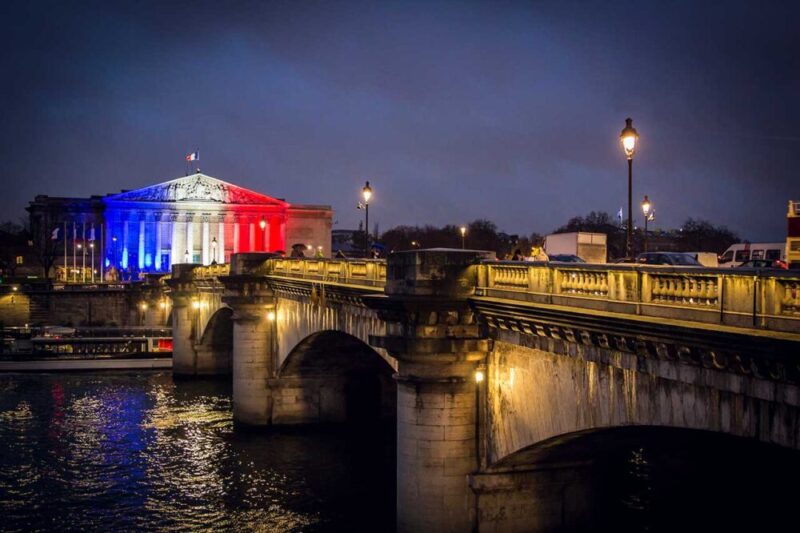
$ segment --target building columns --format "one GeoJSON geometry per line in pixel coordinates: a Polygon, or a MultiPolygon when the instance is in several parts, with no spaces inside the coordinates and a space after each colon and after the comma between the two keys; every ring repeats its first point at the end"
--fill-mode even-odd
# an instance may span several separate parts
{"type": "Polygon", "coordinates": [[[157,216],[158,218],[156,222],[156,238],[155,251],[153,255],[153,270],[157,272],[161,271],[162,240],[162,222],[160,213],[157,216]]]}
{"type": "Polygon", "coordinates": [[[139,222],[138,243],[138,248],[137,265],[139,270],[143,270],[145,266],[145,222],[144,218],[140,218],[139,222]]]}
{"type": "Polygon", "coordinates": [[[208,220],[204,218],[202,222],[202,249],[201,262],[204,266],[210,264],[210,237],[209,224],[208,220]]]}
{"type": "Polygon", "coordinates": [[[173,216],[171,232],[170,268],[174,265],[182,262],[183,252],[180,240],[181,233],[179,230],[180,223],[173,216]]]}
{"type": "Polygon", "coordinates": [[[126,218],[123,225],[122,248],[122,252],[121,265],[123,269],[127,269],[129,265],[128,261],[129,261],[128,247],[129,243],[129,222],[126,218]]]}
{"type": "Polygon", "coordinates": [[[266,251],[277,250],[279,249],[286,250],[286,244],[284,243],[283,222],[279,216],[272,216],[269,221],[269,229],[270,235],[269,240],[269,244],[271,248],[267,248],[266,251]]]}
{"type": "Polygon", "coordinates": [[[252,219],[251,219],[249,223],[249,228],[248,251],[253,252],[257,251],[256,246],[255,228],[256,226],[252,219]]]}
{"type": "Polygon", "coordinates": [[[225,221],[224,216],[220,216],[218,224],[217,249],[217,257],[212,259],[218,263],[223,264],[225,263],[225,221]]]}
{"type": "Polygon", "coordinates": [[[193,253],[194,249],[193,232],[193,222],[191,218],[187,218],[186,227],[186,241],[185,251],[182,251],[183,256],[184,255],[188,254],[188,259],[186,258],[182,259],[181,263],[192,263],[194,254],[193,253]]]}
{"type": "Polygon", "coordinates": [[[240,222],[236,216],[233,222],[233,253],[235,254],[240,252],[240,222]]]}

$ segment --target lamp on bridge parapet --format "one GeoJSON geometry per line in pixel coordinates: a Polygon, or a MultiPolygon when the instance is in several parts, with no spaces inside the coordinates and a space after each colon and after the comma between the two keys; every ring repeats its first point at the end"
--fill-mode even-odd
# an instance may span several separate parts
{"type": "Polygon", "coordinates": [[[461,225],[463,226],[460,227],[460,231],[462,242],[462,249],[465,249],[465,238],[467,230],[466,226],[461,225]]]}
{"type": "Polygon", "coordinates": [[[363,204],[359,203],[358,207],[365,209],[365,256],[369,256],[369,202],[371,198],[372,194],[372,189],[368,180],[362,190],[363,204]]]}
{"type": "Polygon", "coordinates": [[[146,320],[146,312],[148,308],[148,304],[143,301],[139,303],[139,308],[141,312],[140,315],[139,325],[144,327],[146,320]]]}
{"type": "Polygon", "coordinates": [[[645,223],[644,228],[644,252],[648,252],[648,222],[650,218],[652,210],[651,211],[652,206],[647,195],[645,195],[641,205],[645,223]]]}
{"type": "Polygon", "coordinates": [[[632,161],[638,139],[638,132],[632,127],[632,118],[626,118],[626,125],[620,135],[621,142],[628,161],[628,210],[626,240],[626,257],[631,259],[632,255],[632,161]]]}

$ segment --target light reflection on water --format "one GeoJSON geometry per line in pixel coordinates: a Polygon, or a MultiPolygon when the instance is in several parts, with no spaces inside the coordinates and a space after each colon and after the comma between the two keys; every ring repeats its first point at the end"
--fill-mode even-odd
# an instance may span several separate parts
{"type": "Polygon", "coordinates": [[[394,520],[393,434],[384,430],[370,432],[370,439],[340,431],[315,430],[296,432],[251,433],[233,432],[229,386],[222,382],[174,382],[167,372],[142,373],[6,375],[0,377],[0,485],[0,512],[5,518],[1,529],[118,530],[154,529],[176,531],[208,529],[278,531],[356,529],[377,519],[384,522],[378,529],[389,529],[394,520]]]}

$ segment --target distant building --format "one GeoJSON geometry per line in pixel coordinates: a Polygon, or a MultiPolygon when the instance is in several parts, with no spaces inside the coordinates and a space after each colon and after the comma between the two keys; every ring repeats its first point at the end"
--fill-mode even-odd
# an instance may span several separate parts
{"type": "Polygon", "coordinates": [[[800,201],[789,201],[789,206],[787,216],[787,222],[786,259],[791,269],[800,269],[800,201]]]}
{"type": "Polygon", "coordinates": [[[41,274],[41,270],[31,242],[30,242],[26,233],[10,233],[0,230],[0,275],[3,279],[8,278],[23,278],[36,275],[41,274]]]}
{"type": "Polygon", "coordinates": [[[101,279],[102,272],[111,268],[121,272],[165,272],[175,263],[227,263],[232,253],[286,251],[286,247],[299,243],[322,249],[325,256],[330,255],[332,208],[324,205],[297,205],[231,184],[199,172],[194,174],[140,189],[87,198],[64,198],[39,195],[28,206],[34,244],[53,255],[53,265],[71,280],[77,270],[85,280],[85,265],[101,279]]]}

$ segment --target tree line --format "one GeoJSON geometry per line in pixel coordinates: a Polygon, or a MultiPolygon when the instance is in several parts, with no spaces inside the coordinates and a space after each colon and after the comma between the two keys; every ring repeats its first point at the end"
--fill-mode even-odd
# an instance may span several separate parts
{"type": "MultiPolygon", "coordinates": [[[[721,253],[732,244],[740,241],[739,235],[724,226],[718,226],[704,219],[688,218],[681,227],[668,230],[651,230],[648,234],[649,250],[707,252],[721,253]]],[[[463,244],[466,249],[495,251],[498,258],[510,258],[517,250],[523,255],[529,255],[532,247],[544,245],[544,236],[535,232],[525,235],[507,233],[499,230],[496,224],[486,219],[477,219],[468,224],[463,244]]],[[[409,250],[417,248],[462,248],[462,238],[460,227],[455,225],[437,227],[432,225],[418,226],[400,225],[380,234],[380,240],[387,252],[409,250]]],[[[23,224],[8,221],[0,223],[0,238],[5,246],[0,246],[0,270],[13,275],[16,265],[14,256],[19,253],[20,245],[12,247],[12,243],[25,243],[30,246],[43,270],[50,271],[56,256],[55,243],[46,231],[32,232],[23,224]]],[[[583,232],[603,233],[607,235],[608,257],[612,259],[625,256],[626,229],[607,212],[592,211],[586,215],[572,217],[552,233],[583,232]]],[[[635,228],[633,235],[633,245],[636,252],[643,251],[644,234],[643,228],[635,228]]],[[[364,234],[362,228],[354,239],[356,243],[363,242],[364,234]]],[[[376,226],[374,234],[379,234],[376,226]]]]}
{"type": "MultiPolygon", "coordinates": [[[[681,251],[721,253],[732,244],[741,242],[739,236],[725,226],[718,226],[704,219],[688,218],[681,227],[668,230],[648,230],[648,251],[681,251]]],[[[467,249],[489,250],[496,252],[499,258],[508,258],[518,250],[524,255],[530,254],[532,247],[544,245],[544,236],[536,232],[525,235],[511,234],[498,230],[497,225],[487,219],[479,219],[468,224],[464,244],[467,249]]],[[[386,252],[435,247],[460,248],[462,244],[460,228],[454,225],[436,226],[411,226],[401,225],[387,231],[380,236],[380,241],[386,248],[386,252]]],[[[588,232],[606,234],[609,259],[625,256],[626,228],[620,224],[607,212],[592,211],[586,215],[573,217],[551,233],[588,232]]],[[[644,250],[644,228],[636,227],[633,232],[633,248],[638,253],[644,250]]]]}

